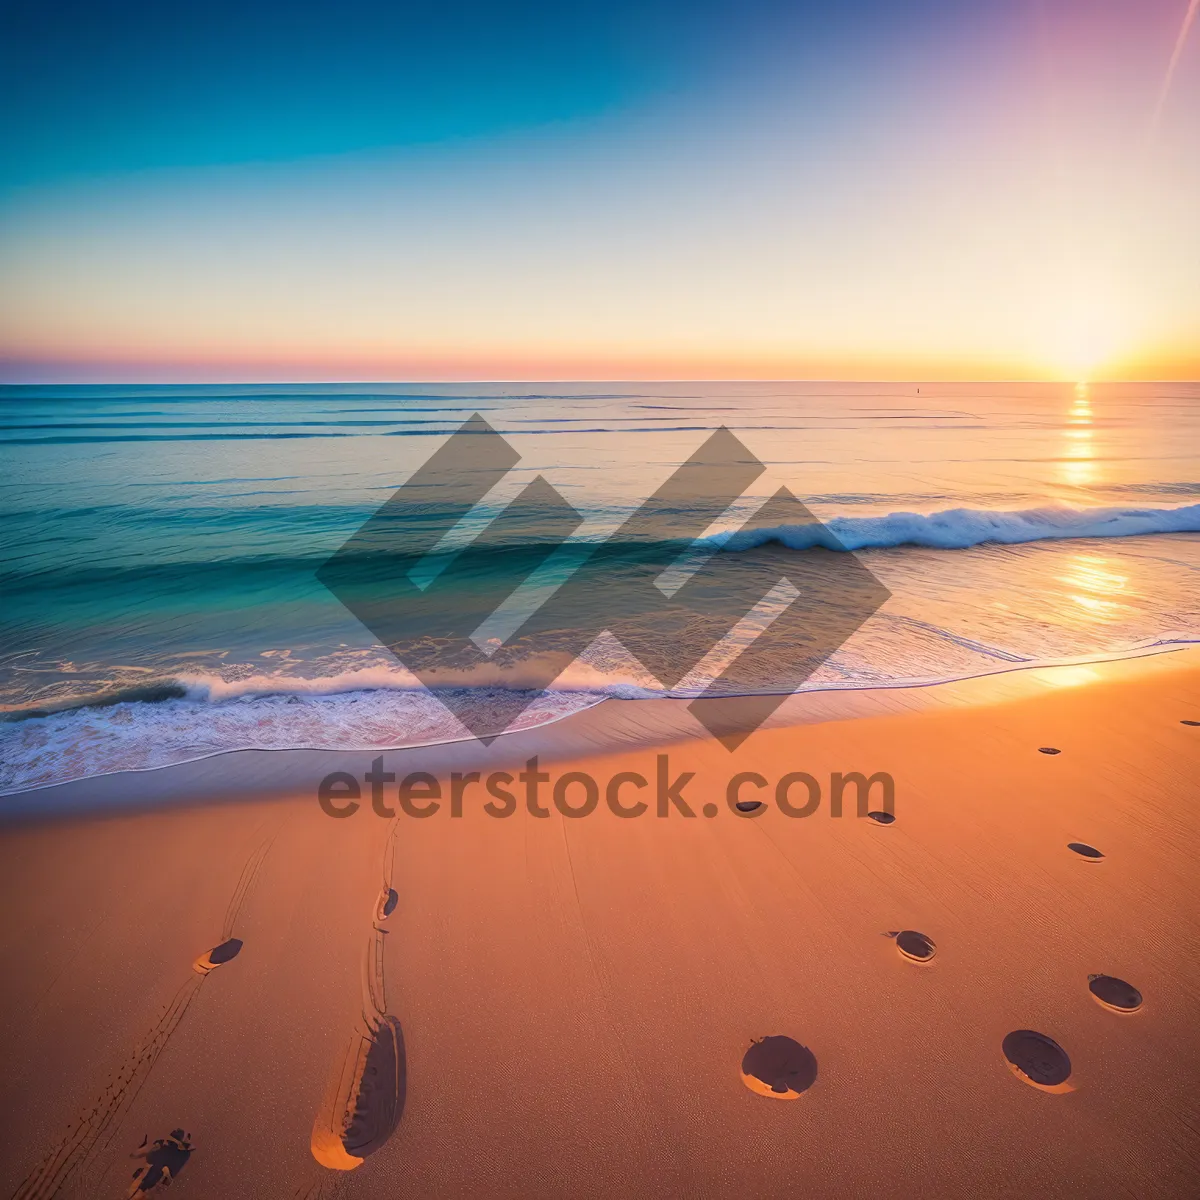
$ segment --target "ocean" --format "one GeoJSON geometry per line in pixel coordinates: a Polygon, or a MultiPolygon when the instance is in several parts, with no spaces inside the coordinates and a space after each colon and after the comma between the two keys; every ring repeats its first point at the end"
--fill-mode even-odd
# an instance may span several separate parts
{"type": "MultiPolygon", "coordinates": [[[[582,521],[489,636],[513,661],[520,658],[519,624],[717,428],[727,426],[767,469],[688,553],[733,559],[731,579],[758,569],[753,550],[767,541],[795,555],[852,550],[892,597],[803,683],[803,689],[903,686],[1067,660],[1108,657],[1200,639],[1200,385],[760,383],[443,385],[0,386],[0,713],[0,795],[121,770],[142,770],[244,748],[385,748],[450,741],[471,735],[318,580],[316,572],[462,422],[479,412],[521,455],[517,465],[430,560],[405,565],[432,578],[539,474],[577,511],[582,521]],[[821,522],[736,532],[778,487],[788,487],[821,522]]],[[[604,633],[511,726],[549,723],[606,699],[698,694],[707,680],[703,668],[667,689],[604,633]]],[[[536,549],[536,522],[514,524],[462,592],[493,590],[536,549]]],[[[447,684],[487,696],[523,686],[518,670],[464,673],[447,684]]]]}

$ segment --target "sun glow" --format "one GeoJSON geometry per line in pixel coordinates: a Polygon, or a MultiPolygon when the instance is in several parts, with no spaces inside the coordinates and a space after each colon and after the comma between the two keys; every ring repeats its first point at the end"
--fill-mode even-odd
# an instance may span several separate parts
{"type": "Polygon", "coordinates": [[[1047,364],[1063,379],[1083,382],[1083,397],[1086,401],[1086,381],[1104,377],[1115,364],[1134,350],[1131,323],[1116,299],[1099,292],[1091,297],[1074,296],[1048,328],[1050,347],[1046,356],[1047,364]]]}
{"type": "Polygon", "coordinates": [[[104,88],[109,51],[137,77],[151,57],[114,22],[99,55],[81,30],[69,30],[75,55],[54,77],[71,95],[53,106],[38,54],[24,54],[27,161],[0,164],[20,184],[0,191],[0,377],[18,381],[741,379],[1054,381],[1194,379],[1200,369],[1194,121],[1196,0],[1123,5],[1041,4],[1036,32],[1023,5],[960,5],[962,22],[896,22],[897,52],[866,61],[857,51],[860,18],[850,6],[742,5],[742,9],[808,12],[850,40],[821,70],[795,70],[755,40],[726,58],[724,36],[712,44],[713,88],[691,60],[644,89],[568,118],[500,114],[480,72],[465,71],[461,100],[476,132],[448,134],[437,104],[422,105],[382,84],[378,110],[355,88],[330,87],[327,118],[309,120],[312,81],[284,55],[262,75],[204,70],[160,112],[151,87],[104,88]],[[1153,148],[1131,156],[1157,90],[1161,120],[1153,148]],[[378,115],[379,144],[359,138],[378,115]]]}
{"type": "Polygon", "coordinates": [[[1067,416],[1067,427],[1062,431],[1064,439],[1059,474],[1064,483],[1077,487],[1087,486],[1096,482],[1097,476],[1094,445],[1093,412],[1090,402],[1089,385],[1085,382],[1077,382],[1074,389],[1074,399],[1067,416]]]}
{"type": "Polygon", "coordinates": [[[1066,595],[1088,615],[1097,620],[1114,617],[1126,607],[1119,597],[1129,589],[1129,577],[1114,569],[1110,560],[1104,556],[1083,554],[1073,556],[1066,573],[1056,578],[1070,589],[1066,595]]]}
{"type": "Polygon", "coordinates": [[[1079,686],[1093,682],[1100,678],[1099,673],[1090,668],[1082,666],[1067,666],[1048,669],[1044,672],[1039,673],[1040,680],[1048,686],[1057,687],[1070,687],[1079,686]]]}

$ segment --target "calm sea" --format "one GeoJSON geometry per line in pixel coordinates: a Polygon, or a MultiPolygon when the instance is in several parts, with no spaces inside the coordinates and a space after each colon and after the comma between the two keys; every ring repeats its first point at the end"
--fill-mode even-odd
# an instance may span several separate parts
{"type": "MultiPolygon", "coordinates": [[[[862,687],[959,677],[1032,663],[1116,653],[1200,638],[1200,385],[609,384],[0,387],[1,612],[0,623],[0,793],[124,769],[142,769],[244,747],[383,747],[455,739],[466,732],[319,582],[314,572],[463,421],[478,411],[513,445],[521,461],[473,517],[476,530],[539,474],[580,512],[579,555],[604,538],[719,426],[728,426],[768,469],[710,533],[709,551],[781,486],[787,486],[888,589],[893,597],[806,682],[805,688],[862,687]]],[[[523,725],[552,720],[605,698],[661,695],[661,687],[611,638],[602,637],[522,718],[523,725]]],[[[796,556],[810,553],[810,526],[775,531],[796,556]]],[[[516,569],[523,539],[519,526],[491,570],[516,569]]],[[[554,585],[553,571],[525,597],[532,605],[554,585]]],[[[675,689],[694,695],[699,676],[675,689]]]]}

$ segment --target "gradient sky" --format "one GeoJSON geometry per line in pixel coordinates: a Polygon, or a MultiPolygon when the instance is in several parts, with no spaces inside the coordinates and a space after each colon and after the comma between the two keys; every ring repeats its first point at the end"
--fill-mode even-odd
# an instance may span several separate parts
{"type": "Polygon", "coordinates": [[[710,0],[281,3],[0,0],[0,379],[21,380],[748,378],[1200,378],[1200,27],[1180,44],[1190,0],[863,0],[859,4],[710,0]]]}

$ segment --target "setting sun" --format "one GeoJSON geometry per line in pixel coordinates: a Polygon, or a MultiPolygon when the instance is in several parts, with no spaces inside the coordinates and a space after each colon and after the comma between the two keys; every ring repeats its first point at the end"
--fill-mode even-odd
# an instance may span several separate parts
{"type": "Polygon", "coordinates": [[[1200,1198],[1200,896],[1195,839],[1200,691],[1200,0],[9,0],[0,19],[0,899],[0,1195],[26,1200],[518,1200],[997,1200],[1001,1197],[1200,1198]]]}

